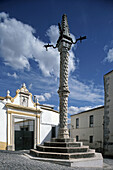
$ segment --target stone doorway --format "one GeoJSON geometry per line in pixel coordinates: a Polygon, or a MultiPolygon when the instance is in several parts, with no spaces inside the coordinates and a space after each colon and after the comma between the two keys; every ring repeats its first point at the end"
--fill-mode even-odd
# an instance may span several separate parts
{"type": "Polygon", "coordinates": [[[28,150],[32,148],[34,148],[34,120],[30,119],[20,118],[15,118],[14,125],[14,138],[15,146],[15,150],[28,150]]]}

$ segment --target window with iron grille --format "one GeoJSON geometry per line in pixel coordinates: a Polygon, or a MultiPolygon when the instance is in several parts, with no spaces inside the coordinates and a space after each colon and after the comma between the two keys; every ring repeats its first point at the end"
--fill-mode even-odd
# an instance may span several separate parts
{"type": "Polygon", "coordinates": [[[76,118],[76,129],[79,128],[79,118],[76,118]]]}
{"type": "Polygon", "coordinates": [[[90,115],[89,120],[89,127],[93,127],[94,123],[94,116],[92,115],[90,115]]]}

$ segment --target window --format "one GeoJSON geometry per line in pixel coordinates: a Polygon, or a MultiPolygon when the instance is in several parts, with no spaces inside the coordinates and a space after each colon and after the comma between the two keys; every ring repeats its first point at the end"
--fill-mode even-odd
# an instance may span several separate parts
{"type": "Polygon", "coordinates": [[[89,136],[89,142],[92,143],[93,143],[93,136],[89,136]]]}
{"type": "Polygon", "coordinates": [[[93,127],[94,122],[94,118],[93,115],[90,115],[89,120],[89,127],[93,127]]]}
{"type": "Polygon", "coordinates": [[[76,129],[79,128],[79,118],[76,118],[76,129]]]}
{"type": "Polygon", "coordinates": [[[76,138],[76,142],[79,141],[79,136],[77,134],[76,138]]]}

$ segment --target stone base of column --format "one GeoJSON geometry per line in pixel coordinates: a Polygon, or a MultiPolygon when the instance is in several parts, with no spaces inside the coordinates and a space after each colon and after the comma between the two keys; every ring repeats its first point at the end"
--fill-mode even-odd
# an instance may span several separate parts
{"type": "Polygon", "coordinates": [[[76,139],[72,138],[58,139],[60,138],[51,138],[53,139],[49,142],[44,142],[44,145],[37,145],[37,149],[31,149],[30,152],[30,157],[33,157],[31,158],[36,159],[42,161],[46,161],[55,163],[69,166],[74,167],[84,167],[92,169],[92,167],[96,168],[98,169],[103,167],[103,159],[101,154],[99,153],[95,153],[95,150],[93,150],[89,149],[89,146],[84,146],[82,142],[76,142],[76,139]]]}
{"type": "Polygon", "coordinates": [[[67,128],[59,128],[58,134],[58,138],[62,138],[60,139],[65,138],[63,139],[69,138],[69,133],[67,128]]]}

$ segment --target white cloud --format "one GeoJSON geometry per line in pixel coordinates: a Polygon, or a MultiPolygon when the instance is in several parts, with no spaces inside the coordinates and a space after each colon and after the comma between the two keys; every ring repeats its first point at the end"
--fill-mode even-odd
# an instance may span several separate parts
{"type": "Polygon", "coordinates": [[[1,22],[2,18],[7,19],[7,18],[9,15],[4,12],[1,12],[0,15],[0,20],[1,22]]]}
{"type": "Polygon", "coordinates": [[[49,93],[45,93],[44,95],[47,100],[49,100],[50,97],[51,99],[51,94],[49,93]]]}
{"type": "Polygon", "coordinates": [[[70,127],[69,126],[71,123],[71,118],[68,118],[68,130],[70,127]]]}
{"type": "Polygon", "coordinates": [[[29,89],[32,89],[32,84],[33,86],[32,82],[29,86],[29,89]]]}
{"type": "Polygon", "coordinates": [[[42,95],[35,95],[39,102],[40,101],[45,101],[45,97],[42,95]]]}
{"type": "Polygon", "coordinates": [[[18,74],[17,76],[16,72],[12,73],[14,74],[7,73],[8,76],[11,77],[15,78],[16,80],[18,78],[18,74]]]}
{"type": "Polygon", "coordinates": [[[108,48],[108,45],[105,45],[104,47],[104,51],[107,52],[108,48]]]}
{"type": "Polygon", "coordinates": [[[50,99],[51,98],[51,94],[49,93],[45,93],[42,95],[35,95],[39,102],[40,101],[46,101],[50,99]]]}
{"type": "MultiPolygon", "coordinates": [[[[59,67],[60,59],[58,50],[56,49],[49,48],[48,52],[43,46],[47,44],[34,36],[35,30],[30,26],[19,21],[14,18],[9,18],[8,14],[4,13],[0,13],[0,55],[4,60],[5,65],[8,65],[12,67],[16,70],[21,69],[19,70],[26,69],[29,71],[31,66],[30,67],[29,59],[31,58],[37,62],[37,67],[39,67],[45,76],[49,76],[53,75],[57,77],[59,76],[59,67]]],[[[49,35],[50,43],[55,44],[57,39],[58,39],[58,27],[54,25],[52,25],[47,31],[47,35],[48,37],[49,35]]],[[[71,49],[70,53],[69,62],[69,72],[74,71],[76,67],[75,68],[74,58],[74,54],[71,49]]]]}
{"type": "Polygon", "coordinates": [[[74,77],[71,77],[69,80],[70,95],[71,99],[82,101],[86,101],[94,103],[101,103],[101,105],[104,101],[104,92],[103,87],[96,87],[92,82],[88,84],[82,82],[78,80],[74,77]]]}
{"type": "Polygon", "coordinates": [[[79,107],[71,106],[68,108],[68,113],[72,115],[75,114],[85,111],[90,110],[94,108],[100,107],[102,105],[98,105],[94,107],[90,106],[79,107]]]}
{"type": "Polygon", "coordinates": [[[51,27],[47,30],[46,35],[50,38],[50,42],[55,45],[56,45],[59,35],[59,33],[58,26],[55,25],[51,25],[53,26],[49,26],[51,27]]]}
{"type": "Polygon", "coordinates": [[[113,47],[111,50],[110,48],[107,54],[107,57],[103,60],[106,61],[107,61],[111,63],[112,61],[113,63],[113,47]]]}

